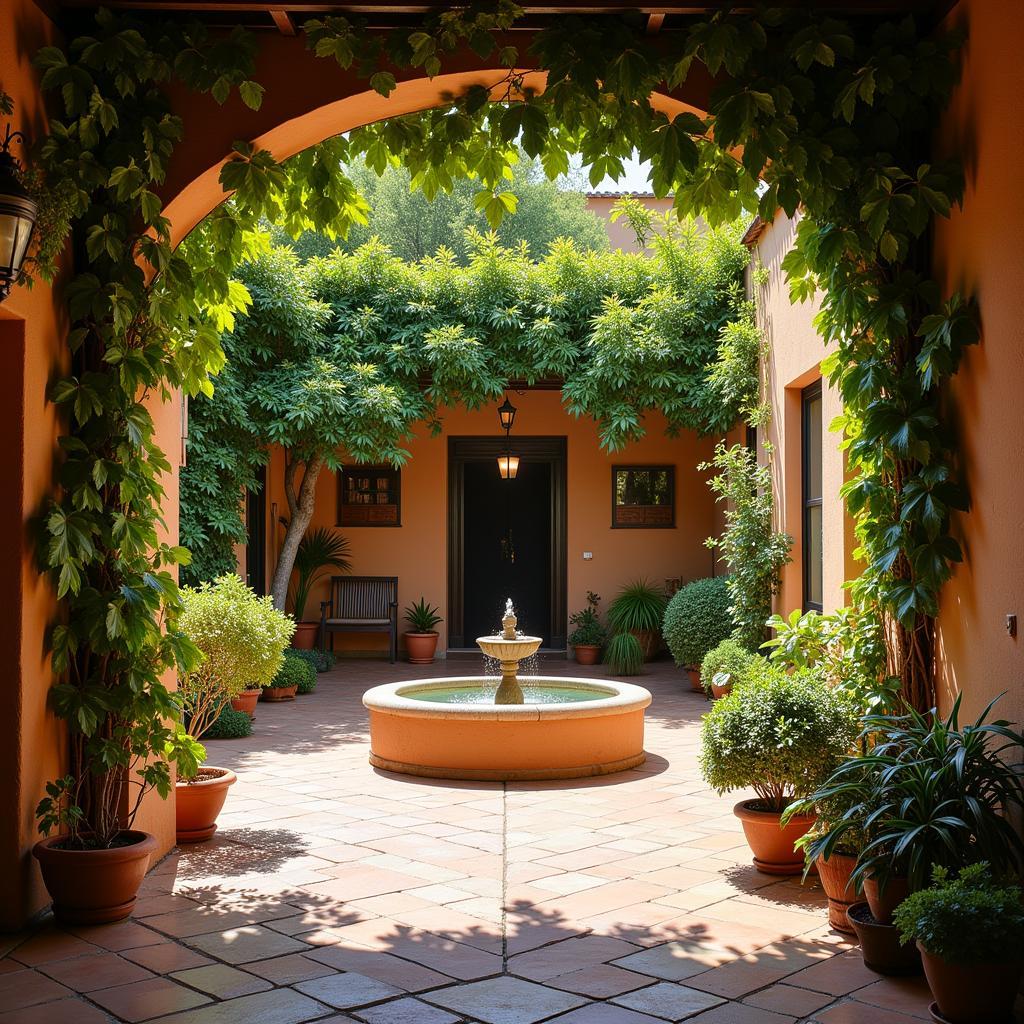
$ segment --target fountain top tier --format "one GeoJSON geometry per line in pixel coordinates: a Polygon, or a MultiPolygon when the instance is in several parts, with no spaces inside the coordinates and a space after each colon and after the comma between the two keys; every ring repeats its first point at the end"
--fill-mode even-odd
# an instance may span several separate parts
{"type": "Polygon", "coordinates": [[[516,629],[517,621],[510,597],[506,603],[505,615],[502,620],[502,633],[490,636],[478,637],[476,642],[486,656],[496,659],[501,663],[502,680],[495,695],[495,704],[524,704],[524,696],[516,678],[519,662],[533,655],[539,649],[543,638],[519,634],[516,629]]]}

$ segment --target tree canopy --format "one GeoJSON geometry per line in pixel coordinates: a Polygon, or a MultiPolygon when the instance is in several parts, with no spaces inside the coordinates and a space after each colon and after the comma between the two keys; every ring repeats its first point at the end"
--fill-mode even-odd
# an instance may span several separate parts
{"type": "MultiPolygon", "coordinates": [[[[376,236],[398,257],[412,263],[433,255],[443,246],[453,251],[460,265],[468,262],[472,245],[468,230],[488,231],[488,220],[476,201],[479,185],[466,177],[455,181],[451,192],[441,192],[428,199],[424,192],[414,188],[409,170],[389,164],[380,176],[360,161],[345,171],[369,205],[367,224],[354,223],[346,237],[331,238],[314,232],[305,232],[295,241],[280,227],[273,232],[274,243],[292,246],[302,259],[326,255],[338,248],[352,253],[376,236]]],[[[605,251],[610,246],[602,219],[587,208],[582,170],[550,182],[537,160],[520,153],[518,162],[512,165],[506,190],[514,207],[495,229],[500,244],[509,248],[525,242],[534,258],[544,256],[557,238],[571,239],[580,250],[605,251]]]]}
{"type": "Polygon", "coordinates": [[[239,499],[274,444],[282,446],[294,474],[335,468],[341,460],[402,463],[409,455],[403,445],[417,421],[438,428],[446,406],[477,407],[500,398],[509,380],[561,379],[567,413],[595,419],[602,444],[613,451],[645,433],[644,414],[655,409],[664,415],[669,430],[723,431],[735,422],[749,396],[722,390],[720,360],[735,358],[734,332],[753,329],[740,284],[748,254],[733,227],[703,234],[685,223],[654,240],[651,255],[583,251],[570,241],[556,241],[543,259],[534,262],[525,247],[505,248],[493,234],[470,233],[466,267],[447,248],[416,264],[405,263],[377,239],[350,253],[340,250],[305,264],[288,248],[272,248],[243,267],[238,277],[252,296],[252,308],[222,340],[227,358],[212,397],[198,396],[191,405],[188,463],[182,475],[182,537],[193,552],[192,578],[211,578],[233,565],[232,544],[245,538],[239,499]]]}

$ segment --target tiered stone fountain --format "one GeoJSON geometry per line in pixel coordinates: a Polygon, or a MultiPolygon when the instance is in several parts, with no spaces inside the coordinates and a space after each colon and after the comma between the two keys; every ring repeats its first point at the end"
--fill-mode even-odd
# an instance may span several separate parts
{"type": "Polygon", "coordinates": [[[501,663],[501,679],[495,690],[493,677],[449,677],[380,685],[365,692],[363,702],[369,711],[371,742],[370,764],[384,770],[426,777],[514,781],[581,777],[619,772],[643,763],[644,709],[651,703],[651,694],[642,687],[610,680],[562,677],[518,676],[519,662],[537,653],[542,638],[519,634],[511,600],[507,602],[501,633],[476,639],[483,653],[501,663]]]}

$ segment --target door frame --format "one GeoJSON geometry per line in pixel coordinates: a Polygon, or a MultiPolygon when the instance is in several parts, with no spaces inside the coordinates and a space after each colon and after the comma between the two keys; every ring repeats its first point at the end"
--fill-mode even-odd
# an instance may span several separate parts
{"type": "Polygon", "coordinates": [[[247,582],[257,595],[263,596],[268,592],[267,583],[267,466],[261,465],[255,471],[257,485],[255,489],[246,491],[246,568],[247,582]]]}
{"type": "MultiPolygon", "coordinates": [[[[448,445],[448,649],[454,651],[471,649],[464,636],[464,531],[465,465],[469,462],[493,461],[497,472],[496,458],[505,453],[508,442],[502,436],[449,436],[448,445]]],[[[548,463],[551,468],[551,564],[550,568],[551,646],[545,650],[566,651],[567,609],[567,438],[563,436],[517,436],[511,444],[515,452],[526,461],[548,463]]]]}

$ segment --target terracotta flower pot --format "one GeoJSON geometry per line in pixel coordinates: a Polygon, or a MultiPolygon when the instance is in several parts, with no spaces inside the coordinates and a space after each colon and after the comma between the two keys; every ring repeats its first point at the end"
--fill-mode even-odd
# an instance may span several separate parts
{"type": "Polygon", "coordinates": [[[906,975],[921,973],[921,958],[914,943],[901,944],[898,930],[894,925],[880,923],[872,916],[867,902],[858,902],[849,907],[847,912],[848,920],[859,940],[865,965],[870,969],[885,975],[906,975]]]}
{"type": "Polygon", "coordinates": [[[688,674],[691,691],[699,693],[706,693],[701,682],[701,676],[699,667],[691,666],[687,666],[685,670],[688,674]]]}
{"type": "Polygon", "coordinates": [[[292,700],[295,698],[297,691],[297,685],[283,687],[264,687],[261,692],[259,700],[269,702],[278,702],[292,700]]]}
{"type": "Polygon", "coordinates": [[[635,636],[639,643],[643,653],[644,661],[647,662],[652,661],[656,656],[660,648],[661,636],[658,630],[631,630],[630,632],[635,636]]]}
{"type": "Polygon", "coordinates": [[[804,866],[804,858],[802,853],[794,849],[795,844],[812,826],[816,818],[814,814],[794,816],[785,827],[780,826],[781,812],[758,809],[759,800],[745,800],[735,805],[734,813],[741,821],[746,839],[754,854],[753,863],[760,872],[776,875],[797,875],[802,873],[804,866]]]}
{"type": "Polygon", "coordinates": [[[816,866],[821,883],[828,899],[828,919],[832,928],[843,933],[853,934],[854,930],[847,917],[847,909],[857,901],[855,886],[851,881],[851,876],[856,866],[857,858],[853,855],[838,853],[833,853],[827,860],[820,856],[816,859],[816,866]]]}
{"type": "Polygon", "coordinates": [[[138,891],[149,865],[150,857],[157,845],[155,837],[143,831],[130,830],[120,833],[124,844],[107,849],[84,850],[59,848],[66,837],[46,838],[35,844],[33,854],[39,863],[44,882],[53,902],[53,912],[58,921],[68,924],[83,925],[103,924],[128,918],[134,908],[138,891]]]}
{"type": "Polygon", "coordinates": [[[217,829],[216,820],[225,802],[228,788],[235,783],[237,777],[234,772],[228,769],[204,766],[194,782],[177,781],[175,789],[176,795],[176,836],[178,844],[202,842],[210,839],[217,829]]]}
{"type": "Polygon", "coordinates": [[[576,662],[581,665],[594,665],[599,662],[601,649],[600,645],[586,644],[578,644],[574,646],[574,654],[576,662]]]}
{"type": "Polygon", "coordinates": [[[883,924],[891,924],[893,913],[897,907],[909,894],[909,883],[905,876],[890,877],[885,885],[884,889],[880,888],[878,880],[872,876],[867,876],[863,881],[864,896],[875,920],[883,924]]]}
{"type": "Polygon", "coordinates": [[[404,636],[409,664],[431,664],[434,658],[438,641],[438,634],[434,632],[423,633],[411,632],[406,632],[404,636]]]}
{"type": "Polygon", "coordinates": [[[719,699],[725,696],[731,692],[733,687],[732,681],[721,685],[714,682],[711,683],[711,695],[713,699],[719,699]]]}
{"type": "Polygon", "coordinates": [[[310,650],[314,648],[319,628],[319,623],[314,621],[303,621],[297,623],[295,632],[292,639],[291,646],[297,649],[310,650]]]}
{"type": "Polygon", "coordinates": [[[262,693],[262,689],[246,690],[231,700],[231,709],[247,713],[251,719],[255,719],[255,711],[256,705],[262,693]]]}
{"type": "Polygon", "coordinates": [[[952,963],[931,954],[918,942],[917,946],[928,983],[935,1000],[932,1009],[934,1019],[951,1024],[1005,1024],[1010,1021],[1024,966],[1020,960],[1007,963],[952,963]]]}

